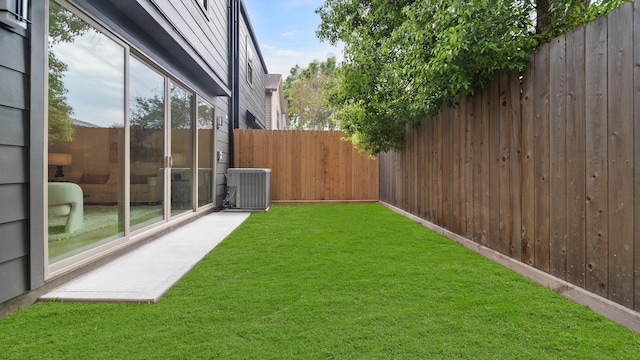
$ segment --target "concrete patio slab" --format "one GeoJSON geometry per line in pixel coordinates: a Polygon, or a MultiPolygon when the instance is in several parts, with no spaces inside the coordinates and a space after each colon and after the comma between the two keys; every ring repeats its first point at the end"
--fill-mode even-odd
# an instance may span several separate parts
{"type": "Polygon", "coordinates": [[[249,217],[250,213],[228,212],[220,212],[207,215],[190,223],[104,265],[65,284],[42,296],[39,300],[88,301],[115,302],[155,302],[165,293],[198,262],[249,217]]]}

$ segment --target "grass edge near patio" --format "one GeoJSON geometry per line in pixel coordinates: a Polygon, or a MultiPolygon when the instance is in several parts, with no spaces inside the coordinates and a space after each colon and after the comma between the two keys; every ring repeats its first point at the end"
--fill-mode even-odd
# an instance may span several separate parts
{"type": "Polygon", "coordinates": [[[269,213],[254,214],[155,305],[40,303],[0,321],[0,353],[11,358],[165,358],[493,358],[640,358],[640,336],[581,306],[377,204],[333,204],[329,205],[274,205],[269,213]]]}

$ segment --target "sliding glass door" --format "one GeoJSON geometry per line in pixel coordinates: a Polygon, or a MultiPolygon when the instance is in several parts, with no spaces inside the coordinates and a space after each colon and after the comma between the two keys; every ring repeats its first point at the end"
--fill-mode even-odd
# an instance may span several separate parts
{"type": "Polygon", "coordinates": [[[165,86],[166,78],[141,61],[131,56],[129,66],[130,97],[129,101],[130,115],[130,207],[130,226],[132,231],[164,220],[164,177],[165,141],[166,95],[165,86]]]}
{"type": "Polygon", "coordinates": [[[198,162],[198,206],[202,207],[213,203],[214,195],[213,188],[214,170],[216,161],[216,157],[214,149],[215,140],[214,115],[214,107],[206,101],[198,99],[197,120],[198,129],[197,134],[198,162]]]}
{"type": "Polygon", "coordinates": [[[186,86],[112,34],[70,5],[61,6],[58,2],[51,0],[48,57],[48,136],[47,153],[48,169],[46,209],[48,229],[46,243],[50,263],[63,268],[89,252],[96,253],[109,248],[114,241],[124,242],[141,230],[169,222],[176,217],[214,204],[214,107],[186,86]]]}
{"type": "Polygon", "coordinates": [[[171,169],[170,175],[170,190],[171,200],[170,204],[171,214],[173,216],[193,209],[193,186],[194,182],[193,171],[193,137],[194,101],[194,95],[172,82],[170,86],[170,121],[171,125],[170,129],[171,149],[170,165],[171,169]]]}
{"type": "Polygon", "coordinates": [[[70,11],[51,1],[50,6],[48,93],[48,198],[46,213],[48,217],[48,251],[50,264],[124,236],[125,224],[124,142],[125,116],[125,65],[128,49],[70,11]]]}

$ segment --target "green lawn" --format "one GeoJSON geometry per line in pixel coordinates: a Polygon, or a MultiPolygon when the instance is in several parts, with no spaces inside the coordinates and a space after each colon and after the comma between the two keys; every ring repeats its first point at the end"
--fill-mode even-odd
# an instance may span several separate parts
{"type": "Polygon", "coordinates": [[[334,205],[276,205],[269,213],[255,213],[227,239],[214,250],[156,304],[138,304],[38,303],[0,321],[0,359],[399,359],[640,359],[640,335],[556,294],[377,204],[334,205]]]}

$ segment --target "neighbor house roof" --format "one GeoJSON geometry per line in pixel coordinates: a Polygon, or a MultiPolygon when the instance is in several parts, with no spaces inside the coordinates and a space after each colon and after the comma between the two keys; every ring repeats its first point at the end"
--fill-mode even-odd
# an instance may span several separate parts
{"type": "Polygon", "coordinates": [[[266,90],[274,90],[272,91],[278,90],[279,84],[281,80],[282,76],[281,74],[268,74],[266,79],[265,86],[266,90]]]}

